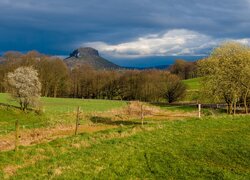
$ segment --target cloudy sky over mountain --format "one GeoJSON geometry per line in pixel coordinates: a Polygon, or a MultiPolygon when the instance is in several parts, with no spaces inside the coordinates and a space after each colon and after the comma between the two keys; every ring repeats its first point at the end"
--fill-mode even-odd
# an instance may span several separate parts
{"type": "Polygon", "coordinates": [[[250,45],[250,0],[211,0],[207,1],[195,0],[108,0],[93,0],[89,1],[75,0],[45,0],[41,1],[33,0],[0,0],[0,52],[4,52],[10,50],[26,51],[35,49],[43,53],[65,55],[69,54],[71,50],[81,46],[91,46],[97,48],[103,55],[114,59],[125,58],[131,59],[136,58],[159,56],[190,56],[205,55],[209,53],[211,49],[220,43],[227,40],[235,40],[250,45]]]}

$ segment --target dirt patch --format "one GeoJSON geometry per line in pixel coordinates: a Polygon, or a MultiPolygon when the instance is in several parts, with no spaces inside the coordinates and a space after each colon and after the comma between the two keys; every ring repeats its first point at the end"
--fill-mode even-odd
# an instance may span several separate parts
{"type": "Polygon", "coordinates": [[[147,119],[162,120],[176,120],[181,118],[185,118],[196,117],[197,115],[196,111],[192,112],[171,111],[164,110],[159,107],[154,106],[147,103],[143,103],[138,101],[130,101],[126,107],[119,109],[115,109],[110,111],[99,113],[91,113],[88,117],[91,121],[95,123],[99,120],[105,124],[105,122],[111,122],[106,124],[125,124],[130,124],[131,120],[135,120],[135,119],[139,120],[143,115],[143,118],[147,119]]]}
{"type": "MultiPolygon", "coordinates": [[[[22,146],[28,146],[45,142],[51,141],[57,138],[73,135],[75,130],[75,126],[71,125],[72,126],[61,125],[53,128],[44,128],[32,129],[26,130],[28,129],[22,130],[20,132],[20,140],[19,138],[20,143],[18,143],[22,146]]],[[[78,129],[78,133],[84,133],[82,132],[90,133],[104,130],[114,128],[118,127],[117,126],[111,125],[79,125],[78,129]]],[[[15,136],[14,132],[7,135],[0,137],[0,151],[3,151],[10,150],[14,149],[15,136]]]]}
{"type": "MultiPolygon", "coordinates": [[[[8,165],[3,168],[4,176],[5,178],[9,178],[14,175],[15,175],[18,169],[21,169],[32,165],[38,162],[39,161],[47,159],[48,157],[42,154],[44,151],[44,149],[37,148],[37,152],[41,152],[37,155],[29,159],[28,157],[24,164],[18,165],[8,165]]],[[[107,134],[102,134],[99,136],[98,137],[99,140],[107,140],[115,138],[123,138],[131,136],[136,134],[137,133],[145,131],[153,131],[158,129],[162,129],[164,127],[158,126],[160,127],[144,127],[136,126],[131,129],[123,132],[115,132],[107,134]]],[[[77,149],[79,149],[83,147],[90,147],[92,143],[98,143],[98,141],[95,142],[95,137],[92,137],[92,139],[90,139],[91,143],[87,141],[80,141],[77,143],[75,143],[71,144],[71,146],[77,149]]],[[[53,176],[58,176],[61,174],[62,174],[64,168],[60,167],[59,167],[53,170],[53,176]]],[[[90,132],[93,132],[102,129],[104,129],[104,127],[97,127],[95,130],[95,127],[91,127],[93,128],[90,128],[90,132]]],[[[27,138],[26,140],[26,144],[28,142],[27,138]]],[[[81,128],[84,129],[86,129],[86,127],[81,128]]],[[[54,153],[52,152],[51,152],[52,154],[54,153]]]]}
{"type": "Polygon", "coordinates": [[[8,165],[3,169],[4,175],[5,173],[6,178],[12,176],[16,173],[17,169],[21,168],[19,167],[21,166],[13,165],[8,165]]]}
{"type": "Polygon", "coordinates": [[[58,176],[62,174],[62,168],[58,167],[60,168],[56,168],[54,171],[55,176],[58,176]]]}
{"type": "MultiPolygon", "coordinates": [[[[123,108],[99,113],[91,113],[87,115],[83,113],[81,118],[85,118],[90,120],[90,124],[79,125],[78,130],[79,133],[84,133],[82,132],[90,133],[104,130],[114,128],[125,125],[132,125],[141,124],[139,120],[142,116],[145,120],[153,121],[157,122],[165,120],[174,120],[192,117],[198,116],[196,112],[186,112],[186,113],[175,111],[174,112],[170,111],[163,110],[158,107],[146,103],[142,103],[137,101],[132,101],[134,102],[129,102],[127,106],[123,108]]],[[[20,130],[20,146],[28,146],[45,142],[51,141],[58,138],[67,136],[74,135],[75,125],[66,125],[62,124],[52,128],[44,128],[30,129],[20,130]]],[[[0,137],[0,151],[5,151],[14,149],[15,136],[14,132],[4,135],[0,137]]],[[[79,148],[82,146],[87,146],[89,145],[75,144],[74,147],[79,148]]],[[[122,136],[126,136],[126,134],[119,134],[122,136]]]]}

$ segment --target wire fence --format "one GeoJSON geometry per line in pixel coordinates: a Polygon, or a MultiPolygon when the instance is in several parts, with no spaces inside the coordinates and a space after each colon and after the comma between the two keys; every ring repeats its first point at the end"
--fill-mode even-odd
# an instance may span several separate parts
{"type": "MultiPolygon", "coordinates": [[[[159,102],[155,102],[157,103],[153,103],[151,104],[156,104],[168,106],[183,106],[198,107],[198,104],[201,104],[201,107],[204,108],[220,109],[224,109],[228,107],[228,104],[224,103],[204,103],[190,102],[174,103],[169,103],[159,102]]],[[[244,103],[237,103],[236,106],[237,109],[241,109],[246,107],[245,106],[244,103]]],[[[248,108],[250,108],[250,104],[247,104],[248,108]]]]}
{"type": "MultiPolygon", "coordinates": [[[[15,138],[15,151],[19,151],[18,150],[20,135],[19,135],[21,131],[30,130],[32,130],[43,127],[48,127],[48,122],[32,122],[28,124],[24,124],[19,120],[11,120],[13,121],[5,124],[0,122],[0,136],[3,135],[7,135],[12,132],[14,133],[13,138],[15,138]]],[[[229,105],[224,103],[210,104],[200,104],[192,102],[187,102],[189,103],[154,103],[163,106],[170,106],[193,107],[197,108],[198,117],[200,118],[201,116],[201,109],[209,108],[210,109],[214,109],[227,110],[228,106],[229,105]]],[[[81,112],[80,107],[77,107],[76,112],[75,122],[75,126],[71,128],[73,131],[72,135],[77,135],[78,133],[78,128],[80,124],[80,116],[81,112]]],[[[243,112],[245,111],[245,107],[243,103],[238,103],[236,107],[237,112],[243,112]]],[[[140,117],[142,125],[143,125],[144,121],[144,111],[145,111],[142,104],[140,106],[140,117]]],[[[7,108],[11,107],[11,108],[15,107],[16,108],[18,107],[10,105],[2,104],[0,102],[0,105],[4,105],[7,108]]],[[[249,109],[249,104],[248,107],[249,109]]]]}

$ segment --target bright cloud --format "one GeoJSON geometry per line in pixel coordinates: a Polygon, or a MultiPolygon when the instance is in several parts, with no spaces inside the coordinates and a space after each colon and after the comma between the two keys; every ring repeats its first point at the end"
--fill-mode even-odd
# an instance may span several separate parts
{"type": "MultiPolygon", "coordinates": [[[[104,42],[91,42],[82,44],[82,46],[88,46],[93,47],[97,49],[104,54],[115,57],[122,57],[131,58],[149,56],[165,56],[188,55],[204,55],[208,54],[211,49],[216,46],[220,43],[224,41],[231,40],[235,39],[217,39],[197,32],[184,29],[174,29],[176,30],[171,30],[161,34],[162,33],[156,34],[152,34],[138,38],[133,41],[112,45],[104,42]]],[[[244,44],[250,44],[250,39],[238,39],[234,40],[244,44]]]]}
{"type": "Polygon", "coordinates": [[[208,52],[213,43],[217,44],[218,38],[250,38],[250,25],[249,21],[250,13],[250,0],[211,0],[207,1],[195,0],[180,0],[176,1],[172,0],[106,0],[104,4],[102,0],[93,0],[89,1],[77,0],[0,0],[0,50],[4,52],[10,50],[26,51],[35,49],[43,53],[54,54],[61,54],[66,55],[73,49],[78,47],[83,42],[94,42],[94,46],[101,46],[100,50],[108,54],[124,57],[133,57],[154,55],[195,54],[193,53],[203,54],[208,52]]]}
{"type": "Polygon", "coordinates": [[[250,46],[250,38],[244,38],[242,39],[237,39],[233,41],[235,41],[242,44],[250,46]]]}

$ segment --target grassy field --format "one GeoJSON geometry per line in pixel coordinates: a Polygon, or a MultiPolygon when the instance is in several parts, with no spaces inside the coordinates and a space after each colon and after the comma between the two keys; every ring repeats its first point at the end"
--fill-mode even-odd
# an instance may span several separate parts
{"type": "MultiPolygon", "coordinates": [[[[127,102],[119,101],[52,98],[42,98],[44,113],[40,114],[30,111],[25,113],[16,108],[0,106],[0,179],[250,179],[250,132],[250,116],[226,116],[219,114],[206,116],[204,111],[202,119],[190,118],[197,116],[197,107],[169,106],[159,104],[147,105],[151,108],[148,118],[145,114],[145,125],[141,126],[139,116],[133,116],[129,119],[127,114],[123,114],[127,107],[127,102]],[[20,137],[21,145],[18,152],[13,152],[14,142],[14,123],[19,118],[21,127],[20,137]],[[75,120],[76,115],[75,110],[78,105],[82,110],[78,136],[74,136],[75,120]],[[87,119],[85,118],[88,113],[92,115],[87,119]]],[[[0,103],[18,105],[9,99],[7,94],[0,94],[0,103]]]]}
{"type": "Polygon", "coordinates": [[[185,96],[182,100],[183,101],[190,102],[199,100],[200,96],[200,95],[199,91],[201,87],[201,82],[200,84],[201,78],[194,78],[192,79],[183,80],[183,83],[187,86],[187,90],[185,96]]]}
{"type": "Polygon", "coordinates": [[[1,106],[0,107],[0,135],[2,134],[6,134],[10,132],[15,130],[15,121],[18,120],[20,121],[20,124],[22,128],[33,128],[44,127],[48,125],[49,123],[49,118],[45,115],[39,115],[39,117],[36,113],[32,112],[24,113],[19,110],[12,108],[8,108],[1,106]]]}
{"type": "MultiPolygon", "coordinates": [[[[80,106],[81,110],[85,112],[100,111],[106,111],[114,108],[118,108],[126,105],[126,101],[96,100],[82,99],[62,98],[53,98],[43,97],[41,98],[42,108],[43,108],[45,112],[52,113],[62,113],[75,111],[78,106],[80,106]]],[[[4,93],[0,93],[0,103],[3,103],[18,106],[18,104],[10,98],[8,94],[4,93]]]]}
{"type": "MultiPolygon", "coordinates": [[[[75,99],[63,98],[45,98],[41,98],[44,111],[40,116],[34,112],[30,112],[24,113],[18,109],[5,107],[6,106],[0,106],[0,135],[8,133],[14,130],[14,124],[16,120],[20,120],[20,124],[22,128],[28,128],[26,129],[52,126],[59,123],[74,123],[75,119],[75,115],[71,112],[75,112],[78,106],[80,106],[82,112],[86,113],[91,112],[102,112],[126,106],[127,102],[123,101],[95,100],[75,99]]],[[[18,106],[18,104],[10,98],[8,94],[0,93],[0,103],[8,104],[11,105],[18,106]]]]}
{"type": "Polygon", "coordinates": [[[154,105],[158,106],[159,107],[164,110],[169,111],[171,111],[176,112],[174,111],[185,112],[183,113],[188,112],[197,111],[197,106],[189,106],[173,105],[164,104],[158,103],[160,104],[155,103],[154,105]]]}
{"type": "Polygon", "coordinates": [[[250,179],[250,141],[249,143],[250,135],[249,131],[250,125],[249,116],[224,116],[215,118],[207,118],[200,120],[196,119],[165,122],[157,125],[151,124],[145,125],[143,129],[138,126],[128,126],[91,134],[84,133],[77,136],[73,136],[66,138],[61,138],[48,143],[45,143],[28,147],[22,147],[19,152],[15,153],[12,151],[4,152],[0,152],[0,179],[8,178],[15,179],[91,179],[97,178],[106,179],[250,179]]]}
{"type": "Polygon", "coordinates": [[[201,86],[200,82],[201,80],[201,78],[193,78],[191,79],[183,80],[183,83],[187,86],[188,90],[191,90],[189,91],[194,90],[199,90],[201,86]]]}

